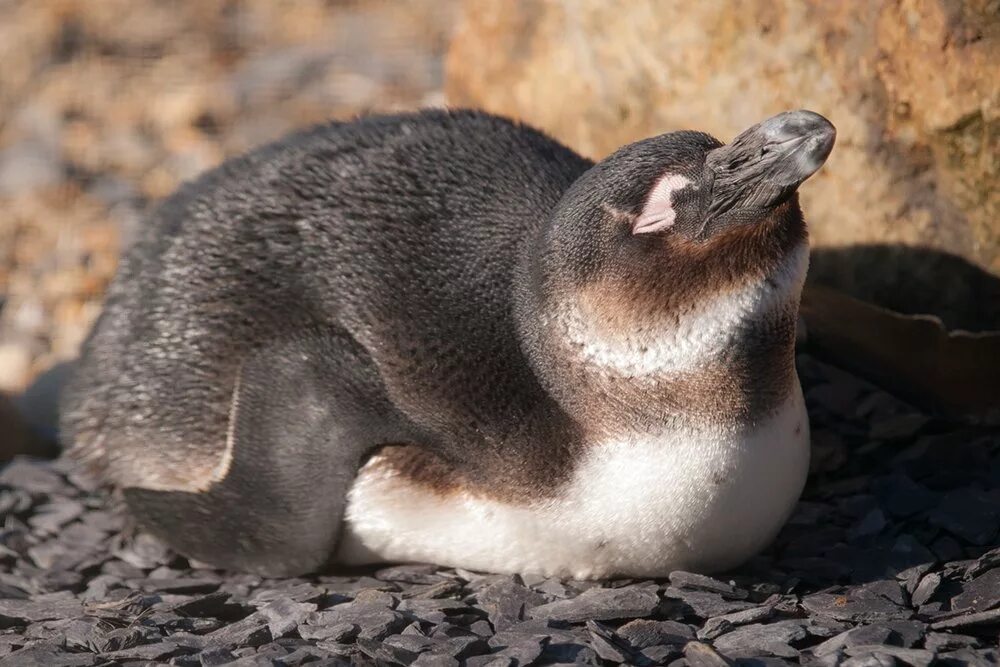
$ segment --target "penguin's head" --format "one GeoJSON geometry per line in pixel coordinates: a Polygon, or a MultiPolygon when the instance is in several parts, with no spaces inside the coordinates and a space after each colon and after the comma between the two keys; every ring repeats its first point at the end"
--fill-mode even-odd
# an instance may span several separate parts
{"type": "Polygon", "coordinates": [[[584,173],[564,194],[543,233],[541,261],[535,263],[535,294],[560,314],[551,337],[563,339],[587,361],[611,364],[627,376],[701,366],[753,346],[744,356],[771,349],[790,360],[798,301],[808,261],[807,233],[795,190],[822,166],[836,139],[834,125],[816,113],[802,110],[782,113],[750,127],[726,145],[704,133],[689,131],[668,133],[625,146],[584,173]]]}
{"type": "Polygon", "coordinates": [[[698,282],[698,275],[715,274],[715,282],[738,279],[744,274],[765,274],[775,269],[786,254],[805,241],[806,232],[796,193],[798,186],[822,166],[834,145],[836,130],[828,120],[810,110],[783,112],[747,129],[726,145],[705,133],[689,131],[672,132],[627,145],[591,168],[569,189],[558,206],[547,232],[547,244],[561,276],[578,285],[630,275],[647,272],[647,287],[661,283],[653,275],[670,275],[672,284],[698,282]]]}

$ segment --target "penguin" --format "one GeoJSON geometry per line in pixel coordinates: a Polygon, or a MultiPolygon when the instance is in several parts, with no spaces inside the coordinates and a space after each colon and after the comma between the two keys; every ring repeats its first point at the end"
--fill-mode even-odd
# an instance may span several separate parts
{"type": "Polygon", "coordinates": [[[808,110],[781,113],[745,130],[727,145],[702,132],[676,131],[637,141],[594,163],[529,126],[475,110],[430,110],[322,124],[233,159],[179,189],[154,211],[122,261],[68,388],[61,429],[72,453],[121,493],[138,524],[192,560],[268,576],[291,576],[343,565],[420,561],[481,571],[589,578],[662,576],[677,568],[710,573],[734,567],[768,545],[797,503],[809,465],[809,425],[793,359],[798,303],[808,261],[807,230],[795,191],[827,159],[836,135],[830,121],[808,110]]]}

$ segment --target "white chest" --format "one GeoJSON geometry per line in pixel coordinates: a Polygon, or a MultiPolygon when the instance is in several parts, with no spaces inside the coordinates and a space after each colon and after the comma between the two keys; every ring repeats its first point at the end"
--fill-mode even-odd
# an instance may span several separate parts
{"type": "Polygon", "coordinates": [[[510,505],[464,492],[443,497],[369,464],[361,472],[350,493],[339,561],[351,564],[385,561],[426,561],[484,571],[532,573],[589,578],[612,576],[662,576],[677,568],[713,572],[733,567],[766,546],[783,524],[797,500],[807,475],[809,452],[808,421],[797,381],[794,392],[778,411],[762,423],[740,429],[701,427],[595,444],[558,497],[526,505],[510,505]]]}

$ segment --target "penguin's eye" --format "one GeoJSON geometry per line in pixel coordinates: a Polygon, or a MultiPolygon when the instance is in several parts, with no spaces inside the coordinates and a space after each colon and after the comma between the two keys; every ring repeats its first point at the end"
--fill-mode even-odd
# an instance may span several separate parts
{"type": "Polygon", "coordinates": [[[675,194],[672,205],[675,212],[675,222],[672,228],[672,232],[687,235],[693,230],[699,229],[703,226],[705,197],[703,188],[694,184],[675,194]]]}
{"type": "Polygon", "coordinates": [[[700,193],[700,188],[693,184],[675,193],[672,201],[674,210],[680,213],[682,209],[686,209],[697,203],[700,193]]]}

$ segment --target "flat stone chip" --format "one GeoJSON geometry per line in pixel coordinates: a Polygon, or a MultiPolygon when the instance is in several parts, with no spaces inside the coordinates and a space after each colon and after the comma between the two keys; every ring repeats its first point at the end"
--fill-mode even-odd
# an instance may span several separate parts
{"type": "MultiPolygon", "coordinates": [[[[459,667],[462,663],[453,657],[441,654],[422,653],[410,664],[416,667],[459,667]]],[[[475,664],[490,665],[495,664],[501,664],[497,659],[490,656],[474,656],[464,662],[468,666],[475,664]],[[484,658],[487,662],[482,662],[472,663],[478,658],[484,658]]],[[[509,664],[508,660],[505,664],[509,664]]]]}
{"type": "Polygon", "coordinates": [[[266,620],[272,637],[276,638],[284,636],[294,630],[317,609],[317,605],[310,603],[302,603],[287,599],[278,599],[270,602],[259,609],[259,613],[266,620]]]}
{"type": "Polygon", "coordinates": [[[704,640],[717,638],[739,626],[765,621],[774,615],[775,607],[771,605],[752,608],[708,619],[702,629],[698,631],[698,638],[704,640]]]}
{"type": "Polygon", "coordinates": [[[849,591],[842,594],[834,594],[818,593],[803,598],[802,605],[805,609],[813,613],[839,620],[860,623],[867,623],[908,618],[912,615],[912,611],[905,609],[888,599],[875,597],[870,598],[853,596],[849,591]]]}
{"type": "Polygon", "coordinates": [[[902,648],[889,645],[862,645],[847,648],[845,653],[853,658],[863,658],[869,656],[887,656],[912,667],[929,667],[934,663],[937,656],[933,651],[902,648]]]}
{"type": "Polygon", "coordinates": [[[334,628],[348,624],[359,627],[358,637],[375,640],[382,640],[390,635],[399,633],[408,623],[406,617],[392,609],[370,605],[355,606],[347,604],[336,607],[329,611],[324,611],[312,614],[304,625],[299,628],[299,634],[304,637],[317,639],[323,638],[324,628],[334,628]]]}
{"type": "Polygon", "coordinates": [[[61,596],[56,597],[36,596],[33,600],[19,599],[0,599],[0,627],[9,627],[15,625],[23,625],[36,622],[77,616],[83,613],[83,608],[79,601],[61,596]]]}
{"type": "Polygon", "coordinates": [[[734,658],[765,656],[796,657],[799,651],[790,645],[806,638],[808,634],[801,625],[793,621],[782,621],[769,624],[752,624],[739,627],[715,640],[714,645],[719,652],[734,658]]]}
{"type": "Polygon", "coordinates": [[[728,583],[708,576],[682,571],[674,571],[669,576],[670,584],[679,589],[699,590],[717,593],[725,598],[743,600],[748,597],[748,592],[737,587],[732,583],[728,583]]]}
{"type": "Polygon", "coordinates": [[[693,614],[703,619],[714,617],[748,609],[757,606],[752,603],[742,600],[725,599],[720,593],[705,591],[679,589],[671,586],[664,589],[664,597],[681,600],[692,610],[693,614]]]}
{"type": "Polygon", "coordinates": [[[692,667],[729,667],[730,663],[727,659],[723,657],[710,646],[706,644],[695,641],[689,643],[684,647],[683,654],[688,663],[692,667]]]}
{"type": "Polygon", "coordinates": [[[964,614],[934,622],[929,626],[933,629],[938,630],[957,628],[967,628],[971,631],[974,627],[984,625],[996,625],[1000,624],[1000,609],[994,609],[989,611],[974,613],[964,614]]]}
{"type": "Polygon", "coordinates": [[[661,645],[683,645],[690,641],[695,639],[695,632],[690,626],[673,621],[656,621],[645,619],[637,619],[618,627],[617,634],[633,648],[640,649],[661,645]]]}
{"type": "Polygon", "coordinates": [[[29,458],[19,457],[6,464],[0,472],[0,485],[25,491],[42,496],[64,497],[75,495],[75,491],[64,477],[56,471],[51,463],[40,463],[29,458]]]}
{"type": "Polygon", "coordinates": [[[953,491],[945,495],[942,500],[929,514],[931,523],[944,529],[956,536],[976,545],[985,545],[995,538],[1000,528],[1000,495],[993,493],[988,494],[972,487],[953,491]]]}
{"type": "Polygon", "coordinates": [[[989,610],[1000,605],[1000,568],[996,568],[979,575],[970,581],[961,583],[962,591],[952,599],[951,606],[953,610],[970,610],[976,612],[989,610]]]}
{"type": "Polygon", "coordinates": [[[496,631],[504,630],[525,619],[527,614],[532,610],[545,604],[546,600],[544,596],[525,587],[515,579],[511,578],[492,584],[478,593],[476,597],[479,605],[487,612],[490,621],[496,631]]]}
{"type": "Polygon", "coordinates": [[[603,588],[592,588],[573,598],[557,601],[536,607],[530,611],[531,618],[558,620],[570,622],[580,622],[588,620],[607,620],[643,617],[651,614],[659,604],[659,598],[655,590],[647,587],[642,589],[624,588],[611,589],[603,588]]]}

